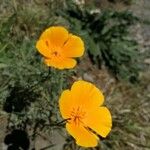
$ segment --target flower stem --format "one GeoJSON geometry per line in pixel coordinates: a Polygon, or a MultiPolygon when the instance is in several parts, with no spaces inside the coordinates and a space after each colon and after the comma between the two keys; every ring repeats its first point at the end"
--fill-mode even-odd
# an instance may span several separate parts
{"type": "Polygon", "coordinates": [[[44,127],[47,126],[51,126],[49,127],[56,126],[60,126],[64,124],[62,123],[66,123],[69,119],[70,121],[70,118],[66,118],[68,119],[65,119],[59,122],[51,124],[45,124],[44,127]]]}

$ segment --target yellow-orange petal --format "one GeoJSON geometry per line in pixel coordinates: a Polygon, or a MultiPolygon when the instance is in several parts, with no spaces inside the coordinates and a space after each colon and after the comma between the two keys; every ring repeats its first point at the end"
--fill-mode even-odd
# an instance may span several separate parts
{"type": "Polygon", "coordinates": [[[67,131],[75,138],[76,142],[77,145],[85,147],[93,147],[97,146],[98,142],[98,137],[94,134],[85,128],[86,127],[81,126],[77,126],[73,124],[67,123],[66,126],[67,131]]]}
{"type": "Polygon", "coordinates": [[[49,39],[52,45],[53,45],[57,46],[62,47],[67,40],[68,40],[69,34],[67,30],[63,27],[59,26],[52,26],[54,27],[50,27],[43,32],[40,38],[41,39],[46,40],[44,39],[49,39]]]}
{"type": "Polygon", "coordinates": [[[41,54],[45,57],[46,57],[50,58],[51,56],[51,52],[47,46],[45,42],[47,41],[42,40],[38,40],[36,44],[36,47],[41,54]]]}
{"type": "Polygon", "coordinates": [[[110,131],[112,126],[112,120],[110,112],[106,107],[100,107],[96,108],[90,111],[90,109],[88,113],[85,121],[87,126],[93,130],[98,134],[102,136],[102,137],[106,137],[110,131]]]}
{"type": "Polygon", "coordinates": [[[62,49],[63,49],[63,52],[66,57],[79,57],[83,55],[84,51],[84,44],[81,38],[77,36],[70,34],[69,38],[65,44],[62,49]]]}
{"type": "Polygon", "coordinates": [[[71,58],[50,58],[52,59],[45,58],[45,64],[52,67],[60,69],[67,69],[74,68],[76,64],[76,60],[75,60],[71,58]]]}
{"type": "Polygon", "coordinates": [[[92,108],[93,106],[94,108],[99,106],[103,104],[104,98],[103,94],[102,93],[97,87],[92,84],[92,83],[81,80],[75,82],[74,83],[71,88],[72,102],[76,101],[75,102],[74,105],[81,106],[83,106],[86,110],[87,108],[87,110],[92,108]]]}
{"type": "Polygon", "coordinates": [[[66,90],[64,91],[63,91],[60,97],[59,102],[59,106],[61,114],[64,119],[66,119],[70,118],[70,111],[72,107],[71,103],[70,105],[71,99],[70,90],[66,90]]]}

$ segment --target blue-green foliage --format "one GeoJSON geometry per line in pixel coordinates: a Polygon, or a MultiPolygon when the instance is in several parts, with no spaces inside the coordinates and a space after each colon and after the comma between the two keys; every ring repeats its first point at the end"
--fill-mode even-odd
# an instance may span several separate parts
{"type": "Polygon", "coordinates": [[[91,9],[86,8],[82,8],[77,5],[73,3],[68,3],[68,8],[67,6],[65,10],[57,12],[58,16],[60,15],[65,18],[68,25],[73,31],[81,35],[85,42],[87,47],[87,51],[92,61],[100,67],[104,64],[111,70],[118,79],[124,79],[133,82],[137,81],[138,77],[138,63],[139,59],[138,50],[138,46],[135,40],[130,36],[129,31],[129,27],[139,20],[128,11],[121,12],[106,10],[99,13],[92,13],[91,9]]]}
{"type": "MultiPolygon", "coordinates": [[[[52,68],[49,68],[43,63],[41,55],[40,56],[35,47],[36,41],[35,37],[32,37],[26,33],[25,29],[22,29],[22,24],[27,25],[18,21],[19,16],[14,13],[5,21],[1,22],[0,37],[0,75],[1,73],[0,80],[0,109],[10,114],[9,125],[7,126],[11,127],[12,126],[17,127],[18,125],[26,123],[28,125],[35,126],[38,122],[38,127],[46,123],[47,124],[57,122],[60,118],[58,107],[58,99],[62,89],[66,88],[68,84],[67,80],[70,73],[69,71],[62,71],[56,70],[52,68]]],[[[35,26],[38,24],[34,24],[35,26]]]]}

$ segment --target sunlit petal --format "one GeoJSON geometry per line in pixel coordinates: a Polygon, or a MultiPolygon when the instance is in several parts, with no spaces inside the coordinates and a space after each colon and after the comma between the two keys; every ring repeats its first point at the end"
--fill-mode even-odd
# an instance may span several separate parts
{"type": "Polygon", "coordinates": [[[80,106],[84,105],[85,108],[90,109],[92,107],[96,107],[102,105],[104,100],[104,97],[101,91],[91,83],[89,82],[84,81],[80,80],[82,81],[78,80],[80,81],[76,81],[73,85],[71,89],[71,94],[73,95],[72,97],[76,100],[76,104],[80,106]]]}
{"type": "Polygon", "coordinates": [[[96,108],[93,110],[89,111],[87,116],[86,119],[86,123],[88,127],[95,131],[95,132],[103,137],[106,137],[110,131],[112,126],[112,120],[111,115],[109,111],[106,107],[98,107],[100,108],[96,108]]]}
{"type": "Polygon", "coordinates": [[[49,57],[50,59],[51,55],[51,52],[46,44],[46,41],[42,40],[39,40],[38,42],[37,40],[36,47],[41,54],[45,57],[49,57]]]}
{"type": "Polygon", "coordinates": [[[76,64],[76,60],[75,60],[71,58],[53,58],[49,59],[45,58],[45,63],[49,66],[51,66],[55,68],[62,69],[67,69],[74,68],[76,64]]]}
{"type": "Polygon", "coordinates": [[[98,137],[94,134],[85,128],[86,127],[80,126],[76,126],[73,124],[71,124],[67,123],[66,126],[67,131],[75,138],[77,144],[84,147],[93,147],[97,146],[98,142],[98,137]]]}
{"type": "Polygon", "coordinates": [[[42,34],[40,38],[41,39],[45,40],[48,39],[49,39],[52,44],[58,46],[62,47],[64,44],[68,39],[69,35],[67,30],[63,27],[59,26],[54,26],[56,27],[51,27],[45,30],[42,34]]]}
{"type": "Polygon", "coordinates": [[[63,47],[63,52],[66,57],[81,57],[83,55],[84,51],[84,44],[81,38],[77,36],[73,35],[70,34],[68,41],[67,41],[63,47]]]}
{"type": "Polygon", "coordinates": [[[71,99],[70,90],[66,90],[62,92],[64,93],[61,94],[60,100],[59,98],[59,103],[60,111],[62,115],[62,117],[66,119],[70,117],[70,111],[72,107],[71,103],[71,99]]]}

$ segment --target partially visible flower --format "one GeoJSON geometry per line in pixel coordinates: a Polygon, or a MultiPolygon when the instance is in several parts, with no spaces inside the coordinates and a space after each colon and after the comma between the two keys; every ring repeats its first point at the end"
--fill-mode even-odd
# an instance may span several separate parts
{"type": "Polygon", "coordinates": [[[63,118],[68,120],[66,124],[66,128],[69,133],[76,139],[76,143],[81,146],[86,147],[93,147],[97,146],[98,142],[98,138],[99,139],[97,135],[101,135],[102,137],[106,137],[110,131],[112,126],[112,120],[111,115],[108,109],[102,105],[104,101],[104,97],[101,91],[92,84],[88,82],[84,81],[81,80],[76,82],[72,85],[71,90],[64,90],[62,94],[59,101],[60,112],[61,112],[63,118]]]}
{"type": "Polygon", "coordinates": [[[74,59],[73,58],[82,56],[84,52],[84,44],[81,38],[75,35],[68,33],[68,32],[64,27],[58,26],[54,26],[45,30],[40,37],[36,44],[36,47],[40,53],[44,56],[44,58],[46,65],[60,69],[67,69],[75,67],[76,63],[76,60],[74,59]]]}

